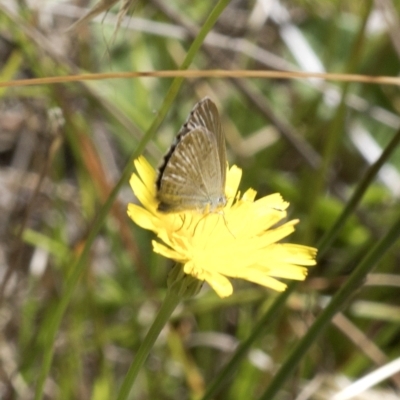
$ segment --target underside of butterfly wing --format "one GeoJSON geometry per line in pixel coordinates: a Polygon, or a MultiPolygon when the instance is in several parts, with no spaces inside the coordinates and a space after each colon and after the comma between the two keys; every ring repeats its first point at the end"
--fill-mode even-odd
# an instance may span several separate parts
{"type": "Polygon", "coordinates": [[[181,136],[178,142],[165,160],[157,182],[157,197],[159,201],[158,211],[177,212],[187,210],[203,210],[207,208],[212,211],[225,205],[226,201],[224,192],[225,180],[225,166],[222,171],[216,138],[214,133],[202,127],[198,127],[181,136]]]}
{"type": "Polygon", "coordinates": [[[216,141],[223,183],[225,184],[226,174],[226,152],[225,139],[217,107],[213,101],[209,97],[205,97],[196,104],[189,115],[188,119],[181,129],[178,135],[178,140],[188,132],[199,127],[203,127],[214,134],[216,141]]]}

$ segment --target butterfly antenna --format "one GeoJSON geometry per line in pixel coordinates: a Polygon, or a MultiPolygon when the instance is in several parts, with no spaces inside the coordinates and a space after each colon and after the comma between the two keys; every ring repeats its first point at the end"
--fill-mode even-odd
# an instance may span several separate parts
{"type": "MultiPolygon", "coordinates": [[[[182,214],[181,212],[179,215],[182,221],[182,224],[180,228],[176,230],[178,231],[175,232],[179,232],[182,229],[185,224],[186,218],[186,214],[184,213],[182,214]]],[[[190,228],[190,223],[189,226],[190,228]]]]}
{"type": "Polygon", "coordinates": [[[231,230],[230,230],[226,220],[224,212],[220,213],[222,214],[222,217],[224,221],[225,226],[230,234],[231,234],[234,239],[236,239],[236,237],[231,230]]]}

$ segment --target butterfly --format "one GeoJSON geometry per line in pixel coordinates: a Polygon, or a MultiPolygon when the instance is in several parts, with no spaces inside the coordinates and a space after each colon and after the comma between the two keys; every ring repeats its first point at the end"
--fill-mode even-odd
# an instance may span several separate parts
{"type": "Polygon", "coordinates": [[[187,120],[180,130],[174,142],[166,155],[160,168],[156,183],[158,206],[158,211],[169,213],[193,210],[203,212],[207,210],[211,212],[223,207],[226,203],[225,189],[226,175],[226,150],[224,136],[217,107],[210,98],[205,97],[194,106],[187,120]]]}

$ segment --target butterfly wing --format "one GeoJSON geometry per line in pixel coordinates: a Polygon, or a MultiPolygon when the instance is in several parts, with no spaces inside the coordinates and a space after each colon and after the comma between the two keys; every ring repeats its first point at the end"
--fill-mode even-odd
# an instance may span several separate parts
{"type": "Polygon", "coordinates": [[[226,202],[224,193],[226,165],[222,171],[220,162],[216,135],[204,127],[199,126],[181,135],[179,140],[166,160],[157,182],[157,196],[159,203],[158,210],[166,212],[177,212],[187,210],[203,210],[209,205],[210,210],[223,206],[226,202]]]}
{"type": "Polygon", "coordinates": [[[226,175],[226,148],[224,135],[217,107],[213,101],[209,97],[205,97],[194,106],[186,122],[183,126],[178,134],[178,139],[195,128],[202,127],[213,133],[216,139],[220,171],[222,171],[222,177],[223,187],[225,187],[226,175]]]}

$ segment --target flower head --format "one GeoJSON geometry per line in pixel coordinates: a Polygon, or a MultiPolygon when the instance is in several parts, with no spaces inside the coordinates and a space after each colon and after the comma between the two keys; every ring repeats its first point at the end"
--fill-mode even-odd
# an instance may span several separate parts
{"type": "Polygon", "coordinates": [[[285,211],[290,204],[282,200],[281,194],[274,194],[255,200],[256,192],[249,188],[241,197],[238,188],[241,177],[241,170],[233,165],[227,172],[225,192],[227,203],[220,212],[201,213],[196,211],[188,211],[176,213],[164,213],[157,211],[156,191],[155,187],[156,173],[143,156],[134,161],[137,173],[132,174],[130,184],[141,205],[128,204],[128,214],[135,223],[145,229],[153,230],[161,241],[152,241],[154,251],[183,265],[184,273],[207,283],[215,290],[220,297],[227,297],[233,293],[232,285],[228,278],[240,278],[280,291],[284,291],[287,285],[276,278],[304,280],[307,274],[307,266],[315,265],[316,248],[301,245],[277,242],[293,232],[298,220],[293,220],[277,225],[287,215],[285,211]]]}

